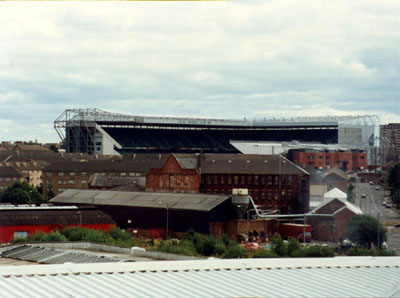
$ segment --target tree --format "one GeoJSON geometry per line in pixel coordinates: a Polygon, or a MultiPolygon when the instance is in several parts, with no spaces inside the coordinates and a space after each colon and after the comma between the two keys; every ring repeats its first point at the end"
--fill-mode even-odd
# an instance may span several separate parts
{"type": "Polygon", "coordinates": [[[26,182],[22,182],[16,181],[13,185],[7,188],[4,193],[2,197],[2,201],[7,202],[14,204],[34,204],[38,205],[43,202],[43,198],[36,188],[32,186],[26,182]]]}
{"type": "Polygon", "coordinates": [[[354,215],[350,220],[346,228],[345,234],[348,239],[354,243],[361,246],[371,248],[372,244],[377,247],[381,247],[383,242],[387,240],[386,230],[384,228],[377,219],[369,215],[354,215]],[[378,237],[379,239],[379,246],[378,243],[378,237]]]}
{"type": "Polygon", "coordinates": [[[398,163],[391,167],[389,171],[388,182],[391,194],[391,198],[394,203],[396,204],[396,208],[400,209],[400,163],[398,163]]]}
{"type": "Polygon", "coordinates": [[[349,183],[347,191],[348,191],[347,196],[348,197],[347,200],[352,203],[354,203],[354,194],[353,196],[354,185],[351,183],[349,183]]]}

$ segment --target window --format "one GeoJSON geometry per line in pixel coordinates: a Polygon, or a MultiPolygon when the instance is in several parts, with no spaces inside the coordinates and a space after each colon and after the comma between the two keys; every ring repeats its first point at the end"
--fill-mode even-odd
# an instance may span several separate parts
{"type": "Polygon", "coordinates": [[[69,175],[70,177],[74,177],[75,176],[75,172],[70,172],[69,175]]]}
{"type": "Polygon", "coordinates": [[[74,184],[76,182],[73,180],[68,180],[68,184],[74,184]]]}
{"type": "Polygon", "coordinates": [[[221,184],[224,184],[225,182],[224,176],[221,176],[221,184]]]}
{"type": "Polygon", "coordinates": [[[259,177],[260,176],[256,175],[254,177],[254,184],[257,185],[259,184],[259,177]]]}
{"type": "Polygon", "coordinates": [[[275,192],[274,195],[274,199],[277,200],[279,199],[279,195],[278,192],[275,192]]]}
{"type": "Polygon", "coordinates": [[[265,199],[265,192],[261,192],[261,199],[264,203],[265,199]]]}
{"type": "Polygon", "coordinates": [[[268,176],[268,185],[272,185],[272,176],[268,176]]]}
{"type": "Polygon", "coordinates": [[[319,159],[323,159],[323,156],[319,156],[319,159]]]}
{"type": "Polygon", "coordinates": [[[121,172],[120,175],[121,177],[125,177],[126,176],[126,172],[121,172]]]}
{"type": "Polygon", "coordinates": [[[279,176],[275,176],[274,183],[276,185],[280,184],[279,183],[279,176]]]}
{"type": "Polygon", "coordinates": [[[286,184],[286,177],[287,176],[283,175],[281,177],[281,184],[284,185],[286,184]]]}
{"type": "Polygon", "coordinates": [[[245,184],[245,176],[243,175],[241,175],[240,184],[243,184],[241,185],[245,184]]]}
{"type": "Polygon", "coordinates": [[[265,175],[262,175],[261,178],[261,184],[264,185],[265,185],[266,179],[265,175]]]}
{"type": "Polygon", "coordinates": [[[14,234],[14,239],[26,239],[28,236],[28,232],[26,231],[15,231],[14,234]]]}
{"type": "Polygon", "coordinates": [[[50,172],[46,173],[47,177],[51,177],[53,173],[48,173],[50,172]]]}
{"type": "Polygon", "coordinates": [[[209,174],[207,177],[207,184],[211,184],[211,177],[209,174]]]}
{"type": "Polygon", "coordinates": [[[82,179],[81,184],[87,184],[87,180],[83,180],[82,179]]]}
{"type": "Polygon", "coordinates": [[[287,177],[288,179],[287,183],[288,181],[288,185],[292,185],[292,176],[290,175],[287,177]]]}
{"type": "Polygon", "coordinates": [[[285,191],[282,191],[281,194],[281,200],[285,200],[286,195],[285,191]]]}
{"type": "Polygon", "coordinates": [[[134,177],[135,175],[135,173],[134,172],[130,172],[129,175],[130,177],[134,177]]]}
{"type": "Polygon", "coordinates": [[[234,184],[237,185],[238,183],[238,176],[234,176],[234,184]]]}
{"type": "Polygon", "coordinates": [[[268,192],[267,197],[270,202],[272,199],[272,193],[270,192],[268,192]]]}
{"type": "Polygon", "coordinates": [[[81,175],[81,177],[86,177],[87,173],[86,172],[82,172],[81,175]]]}
{"type": "Polygon", "coordinates": [[[60,177],[64,176],[64,172],[58,172],[58,176],[60,177]]]}
{"type": "Polygon", "coordinates": [[[248,178],[248,184],[251,185],[252,185],[253,181],[252,177],[253,179],[252,175],[249,175],[248,178]]]}
{"type": "Polygon", "coordinates": [[[214,185],[217,185],[218,183],[218,175],[214,175],[214,185]]]}
{"type": "Polygon", "coordinates": [[[228,175],[228,184],[231,185],[232,183],[232,179],[231,175],[228,175]]]}

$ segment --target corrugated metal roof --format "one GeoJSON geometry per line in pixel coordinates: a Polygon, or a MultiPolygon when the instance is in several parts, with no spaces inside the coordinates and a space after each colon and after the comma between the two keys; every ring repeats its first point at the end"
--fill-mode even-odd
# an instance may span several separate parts
{"type": "Polygon", "coordinates": [[[344,258],[310,259],[261,259],[149,262],[107,264],[78,264],[23,266],[14,266],[0,267],[0,297],[396,297],[400,292],[400,257],[346,257],[344,258]]]}
{"type": "Polygon", "coordinates": [[[112,205],[136,207],[157,208],[161,208],[165,209],[167,205],[172,209],[187,210],[208,211],[214,208],[229,198],[231,196],[199,194],[171,193],[139,192],[129,192],[93,190],[77,190],[69,189],[53,198],[50,202],[55,203],[80,204],[112,205]]]}
{"type": "Polygon", "coordinates": [[[96,263],[119,262],[124,262],[124,260],[116,258],[112,258],[81,253],[75,253],[63,250],[39,247],[34,247],[27,245],[18,245],[16,246],[12,246],[7,249],[7,248],[2,249],[1,256],[7,258],[15,259],[34,262],[48,264],[62,264],[67,262],[74,263],[96,263]]]}

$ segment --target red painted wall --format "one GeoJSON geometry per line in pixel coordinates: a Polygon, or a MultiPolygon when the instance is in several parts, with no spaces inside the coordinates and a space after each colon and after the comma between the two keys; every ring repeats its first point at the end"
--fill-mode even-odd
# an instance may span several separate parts
{"type": "MultiPolygon", "coordinates": [[[[24,226],[0,226],[0,242],[10,242],[14,235],[14,232],[27,232],[28,236],[38,232],[48,233],[63,229],[65,227],[77,227],[78,225],[28,225],[24,226]]],[[[80,226],[83,228],[95,229],[104,231],[117,226],[114,224],[85,224],[80,226]]]]}

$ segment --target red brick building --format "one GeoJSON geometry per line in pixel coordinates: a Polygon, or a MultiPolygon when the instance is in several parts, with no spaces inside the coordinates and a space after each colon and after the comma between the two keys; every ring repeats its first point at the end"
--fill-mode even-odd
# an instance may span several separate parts
{"type": "Polygon", "coordinates": [[[309,207],[309,173],[282,156],[276,155],[255,155],[233,154],[206,154],[201,156],[200,161],[200,168],[201,176],[200,191],[203,193],[231,195],[233,188],[247,188],[251,196],[260,209],[265,210],[278,210],[281,214],[294,213],[303,213],[308,211],[309,207]]]}
{"type": "Polygon", "coordinates": [[[198,193],[200,189],[200,176],[198,166],[198,155],[190,154],[171,154],[162,167],[158,169],[156,168],[150,170],[146,175],[146,191],[153,192],[175,192],[194,193],[198,193]]]}
{"type": "Polygon", "coordinates": [[[308,214],[306,223],[312,225],[312,239],[319,241],[339,242],[344,236],[347,225],[352,216],[362,213],[361,209],[349,202],[339,199],[332,199],[332,200],[325,202],[308,214]]]}
{"type": "Polygon", "coordinates": [[[344,152],[342,151],[326,151],[304,150],[293,150],[289,154],[289,158],[294,162],[303,166],[303,167],[310,166],[314,168],[321,169],[328,169],[333,167],[337,167],[344,171],[356,171],[364,169],[367,169],[367,153],[360,150],[353,150],[344,152]]]}

